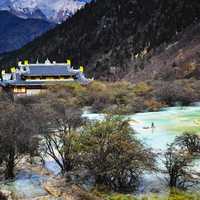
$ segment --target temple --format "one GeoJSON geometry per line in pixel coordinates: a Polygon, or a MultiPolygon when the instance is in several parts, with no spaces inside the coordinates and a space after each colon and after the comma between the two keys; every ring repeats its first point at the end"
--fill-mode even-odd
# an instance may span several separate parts
{"type": "Polygon", "coordinates": [[[67,59],[67,63],[62,63],[50,62],[48,59],[43,63],[29,64],[28,60],[23,62],[25,63],[19,62],[17,67],[12,67],[10,73],[6,73],[5,70],[2,71],[0,85],[1,89],[11,93],[16,96],[20,96],[25,95],[29,96],[32,95],[36,95],[47,89],[48,87],[59,84],[63,84],[71,82],[77,82],[83,84],[87,84],[92,80],[85,78],[83,71],[84,70],[82,66],[78,69],[74,69],[71,65],[71,61],[67,59]]]}

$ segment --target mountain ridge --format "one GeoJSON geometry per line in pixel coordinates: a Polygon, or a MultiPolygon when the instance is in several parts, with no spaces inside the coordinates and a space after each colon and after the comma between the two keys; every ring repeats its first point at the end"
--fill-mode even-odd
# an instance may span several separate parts
{"type": "Polygon", "coordinates": [[[0,62],[4,66],[15,63],[20,59],[30,59],[33,63],[39,55],[41,61],[44,61],[47,57],[53,60],[62,61],[69,57],[73,59],[75,65],[85,64],[88,73],[96,78],[114,79],[126,77],[130,73],[139,74],[145,74],[147,65],[151,57],[157,54],[158,49],[168,45],[179,40],[183,33],[187,28],[196,26],[200,21],[199,11],[200,9],[200,2],[196,0],[189,2],[186,0],[181,1],[177,0],[128,0],[125,5],[123,0],[96,0],[88,4],[65,22],[28,45],[17,51],[5,56],[0,62]]]}
{"type": "Polygon", "coordinates": [[[50,21],[50,22],[59,23],[63,22],[67,18],[72,15],[79,9],[86,4],[86,0],[82,1],[82,0],[34,0],[5,0],[1,2],[0,3],[0,10],[6,10],[19,17],[28,19],[26,18],[42,19],[50,21]]]}
{"type": "Polygon", "coordinates": [[[43,20],[39,19],[24,19],[17,17],[9,12],[7,11],[0,11],[0,22],[1,20],[0,27],[0,36],[1,34],[0,43],[0,53],[7,52],[11,51],[15,49],[18,49],[35,38],[41,35],[41,34],[54,27],[55,25],[43,20]]]}

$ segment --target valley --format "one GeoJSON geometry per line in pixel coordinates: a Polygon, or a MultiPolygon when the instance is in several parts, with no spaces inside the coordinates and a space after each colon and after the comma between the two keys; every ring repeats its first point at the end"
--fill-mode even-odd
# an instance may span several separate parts
{"type": "Polygon", "coordinates": [[[5,200],[196,200],[200,199],[200,173],[199,169],[200,151],[200,19],[200,4],[199,0],[126,0],[94,0],[90,1],[78,0],[0,0],[0,68],[1,72],[0,93],[0,199],[5,200]]]}

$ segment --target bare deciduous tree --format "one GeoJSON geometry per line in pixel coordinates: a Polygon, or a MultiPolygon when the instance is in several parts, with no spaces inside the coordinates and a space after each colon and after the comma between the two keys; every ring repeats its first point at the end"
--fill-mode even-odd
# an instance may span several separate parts
{"type": "Polygon", "coordinates": [[[198,159],[200,139],[197,135],[193,134],[187,134],[187,133],[183,135],[176,138],[174,142],[170,145],[169,146],[167,152],[165,153],[165,157],[164,164],[166,169],[165,173],[166,172],[168,176],[167,181],[170,187],[175,187],[184,189],[192,186],[198,183],[199,183],[199,175],[197,171],[195,169],[195,159],[198,159]]]}
{"type": "Polygon", "coordinates": [[[2,98],[0,104],[0,111],[1,115],[0,120],[0,153],[1,163],[5,165],[5,178],[14,178],[14,169],[20,158],[26,154],[32,154],[36,153],[38,145],[38,138],[36,135],[37,131],[37,127],[32,117],[32,108],[12,101],[10,99],[6,99],[2,98]]]}
{"type": "Polygon", "coordinates": [[[177,137],[176,142],[178,144],[183,148],[186,148],[190,154],[199,154],[200,152],[200,137],[197,135],[193,133],[185,133],[181,136],[177,137]]]}
{"type": "Polygon", "coordinates": [[[59,99],[55,99],[50,102],[48,102],[48,106],[41,106],[44,108],[40,110],[40,116],[38,116],[41,125],[41,129],[43,138],[41,151],[43,157],[47,155],[54,159],[60,168],[62,173],[68,172],[68,171],[72,170],[75,164],[76,156],[77,156],[76,151],[76,139],[78,136],[77,129],[81,126],[83,121],[81,116],[83,112],[78,108],[76,108],[59,99]]]}

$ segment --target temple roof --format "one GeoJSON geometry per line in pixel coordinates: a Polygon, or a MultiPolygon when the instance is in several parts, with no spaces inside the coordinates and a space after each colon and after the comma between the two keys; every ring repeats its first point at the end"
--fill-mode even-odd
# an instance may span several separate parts
{"type": "Polygon", "coordinates": [[[29,69],[30,70],[22,75],[26,76],[70,76],[78,74],[78,71],[76,70],[69,69],[64,65],[37,65],[31,66],[30,64],[29,69]]]}
{"type": "Polygon", "coordinates": [[[10,78],[5,78],[4,76],[2,81],[0,81],[0,86],[4,87],[15,86],[37,86],[54,85],[60,83],[65,83],[69,82],[74,81],[78,82],[82,84],[87,84],[91,81],[90,80],[86,78],[81,70],[82,69],[73,69],[70,64],[60,63],[51,63],[46,61],[44,64],[37,63],[35,64],[26,64],[22,65],[22,64],[18,65],[18,67],[16,70],[15,68],[10,71],[13,73],[9,73],[10,78]],[[33,80],[31,80],[27,77],[38,77],[38,79],[33,78],[33,80]],[[61,79],[58,77],[64,77],[68,79],[61,79]],[[51,81],[48,77],[54,77],[51,81]]]}

